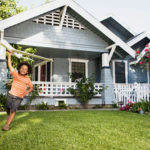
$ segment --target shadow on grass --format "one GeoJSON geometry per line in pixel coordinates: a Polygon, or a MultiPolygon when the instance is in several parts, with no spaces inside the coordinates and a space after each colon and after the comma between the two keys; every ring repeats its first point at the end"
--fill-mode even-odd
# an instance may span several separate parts
{"type": "MultiPolygon", "coordinates": [[[[17,112],[15,116],[13,121],[10,126],[11,128],[11,130],[15,130],[15,131],[19,129],[20,128],[22,128],[22,130],[25,130],[25,126],[27,129],[27,127],[33,125],[31,126],[36,125],[37,127],[37,124],[43,121],[43,120],[42,116],[38,116],[36,113],[26,112],[17,112]]],[[[0,123],[1,121],[0,127],[1,127],[5,124],[6,116],[6,112],[2,112],[4,113],[0,113],[0,123]]]]}

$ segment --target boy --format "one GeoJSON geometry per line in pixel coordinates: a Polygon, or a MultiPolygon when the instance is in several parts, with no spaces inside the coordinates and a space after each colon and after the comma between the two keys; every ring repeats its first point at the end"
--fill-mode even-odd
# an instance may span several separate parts
{"type": "Polygon", "coordinates": [[[8,93],[8,98],[6,104],[6,110],[7,114],[6,123],[4,127],[1,129],[4,131],[8,131],[9,129],[9,127],[15,115],[15,113],[17,109],[22,101],[25,95],[26,95],[32,91],[33,90],[33,86],[31,81],[27,74],[31,74],[32,73],[32,69],[30,65],[26,62],[20,63],[17,68],[18,72],[13,68],[11,62],[11,58],[12,52],[8,52],[8,65],[10,72],[10,73],[13,77],[13,82],[11,88],[11,89],[8,93]],[[29,87],[28,91],[27,89],[27,84],[29,87]]]}

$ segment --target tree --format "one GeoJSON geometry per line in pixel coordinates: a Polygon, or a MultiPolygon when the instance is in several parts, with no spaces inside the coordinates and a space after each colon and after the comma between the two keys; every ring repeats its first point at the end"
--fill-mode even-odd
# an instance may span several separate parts
{"type": "Polygon", "coordinates": [[[17,14],[26,10],[28,8],[24,8],[23,6],[17,6],[17,5],[19,1],[13,0],[1,0],[0,3],[0,20],[5,19],[12,16],[17,14]]]}

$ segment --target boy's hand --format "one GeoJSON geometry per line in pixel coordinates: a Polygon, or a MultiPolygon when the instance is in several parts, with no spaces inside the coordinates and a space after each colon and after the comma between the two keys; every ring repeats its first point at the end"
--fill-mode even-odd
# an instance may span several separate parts
{"type": "Polygon", "coordinates": [[[26,91],[22,94],[25,96],[30,92],[26,91]]]}
{"type": "Polygon", "coordinates": [[[8,51],[8,55],[10,56],[14,53],[13,52],[8,51]]]}

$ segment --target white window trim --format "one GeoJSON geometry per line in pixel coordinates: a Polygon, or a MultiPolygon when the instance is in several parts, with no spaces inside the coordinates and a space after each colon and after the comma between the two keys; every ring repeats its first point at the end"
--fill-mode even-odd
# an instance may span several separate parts
{"type": "MultiPolygon", "coordinates": [[[[88,64],[89,60],[83,59],[74,59],[70,58],[68,59],[69,63],[69,74],[73,73],[72,72],[72,64],[71,66],[72,62],[78,62],[85,63],[85,75],[87,79],[88,77],[88,64]]],[[[69,78],[69,82],[71,82],[71,78],[69,78]]]]}
{"type": "Polygon", "coordinates": [[[41,66],[45,64],[46,66],[46,81],[47,79],[47,63],[50,62],[50,82],[52,82],[52,70],[53,72],[52,66],[52,62],[50,61],[43,61],[39,63],[37,63],[35,64],[33,68],[34,68],[34,74],[33,79],[35,82],[35,68],[38,67],[38,81],[40,81],[40,78],[41,66]]]}
{"type": "Polygon", "coordinates": [[[115,84],[116,83],[115,78],[115,62],[122,62],[123,61],[125,64],[125,80],[127,84],[128,82],[128,65],[127,60],[113,60],[112,59],[112,63],[113,67],[112,65],[113,71],[113,83],[115,84]]]}

